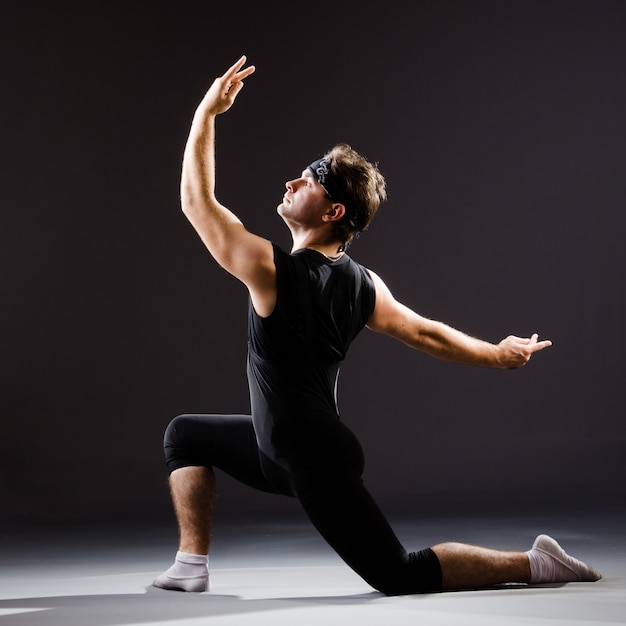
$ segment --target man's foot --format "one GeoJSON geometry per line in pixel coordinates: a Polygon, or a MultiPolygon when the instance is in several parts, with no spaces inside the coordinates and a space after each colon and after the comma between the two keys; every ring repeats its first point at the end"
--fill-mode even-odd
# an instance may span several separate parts
{"type": "Polygon", "coordinates": [[[173,590],[189,592],[204,592],[210,590],[210,583],[208,574],[201,576],[179,577],[170,576],[168,572],[164,572],[153,581],[152,585],[155,587],[168,590],[173,590]]]}
{"type": "Polygon", "coordinates": [[[531,549],[527,554],[530,560],[531,572],[531,584],[554,582],[595,582],[601,578],[601,574],[581,561],[567,554],[554,539],[546,535],[538,535],[531,549]]]}
{"type": "Polygon", "coordinates": [[[156,578],[152,584],[155,587],[168,590],[174,590],[190,592],[204,592],[210,590],[210,584],[207,557],[204,555],[194,555],[178,552],[174,564],[167,570],[156,578]]]}

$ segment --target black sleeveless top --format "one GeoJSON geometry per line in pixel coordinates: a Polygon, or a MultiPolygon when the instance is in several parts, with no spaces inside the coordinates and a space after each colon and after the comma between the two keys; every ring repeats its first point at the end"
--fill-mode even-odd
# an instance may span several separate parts
{"type": "Polygon", "coordinates": [[[288,254],[274,244],[274,258],[277,275],[277,299],[273,312],[266,318],[259,317],[250,304],[248,319],[248,377],[253,421],[260,449],[269,458],[282,465],[289,459],[288,466],[309,455],[304,452],[333,436],[339,421],[336,392],[340,363],[345,357],[351,343],[372,316],[375,303],[375,288],[369,272],[345,254],[334,263],[315,250],[305,249],[288,254]]]}

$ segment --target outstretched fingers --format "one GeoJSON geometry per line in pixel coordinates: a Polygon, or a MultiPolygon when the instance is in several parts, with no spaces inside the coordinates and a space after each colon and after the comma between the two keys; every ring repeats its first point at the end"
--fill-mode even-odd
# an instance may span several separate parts
{"type": "Polygon", "coordinates": [[[552,345],[551,340],[546,340],[538,341],[538,334],[534,333],[530,338],[526,337],[509,336],[507,339],[513,345],[515,345],[532,353],[536,352],[552,345]]]}
{"type": "Polygon", "coordinates": [[[240,70],[246,62],[248,58],[243,54],[238,61],[233,64],[225,74],[230,80],[241,80],[251,74],[255,71],[255,66],[250,66],[243,70],[240,70]]]}
{"type": "Polygon", "coordinates": [[[215,79],[205,96],[201,106],[202,110],[211,114],[215,115],[223,113],[231,107],[237,95],[243,86],[243,80],[255,71],[255,67],[251,66],[241,69],[245,64],[247,59],[245,54],[235,63],[221,76],[215,79]]]}
{"type": "Polygon", "coordinates": [[[542,350],[545,348],[552,346],[552,342],[550,340],[546,340],[538,341],[538,334],[534,333],[531,337],[528,344],[532,354],[533,353],[542,350]]]}
{"type": "Polygon", "coordinates": [[[250,66],[242,70],[241,68],[245,65],[247,58],[244,54],[237,62],[232,65],[222,77],[222,80],[225,86],[227,94],[234,95],[233,92],[237,93],[243,85],[243,79],[255,72],[255,66],[250,66]]]}
{"type": "Polygon", "coordinates": [[[500,350],[500,363],[503,368],[515,369],[526,364],[534,353],[552,345],[551,340],[546,340],[538,341],[538,334],[535,333],[529,338],[518,337],[513,335],[509,336],[500,342],[499,346],[500,350]]]}

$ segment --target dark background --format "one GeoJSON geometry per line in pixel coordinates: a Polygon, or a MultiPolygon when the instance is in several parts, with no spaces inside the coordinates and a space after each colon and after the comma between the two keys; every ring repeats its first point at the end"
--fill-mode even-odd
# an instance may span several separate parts
{"type": "MultiPolygon", "coordinates": [[[[343,369],[340,393],[342,416],[361,438],[368,459],[366,481],[385,507],[420,512],[424,503],[461,509],[614,504],[624,503],[626,458],[625,393],[626,2],[617,1],[434,1],[366,3],[208,2],[3,2],[0,10],[1,82],[1,367],[0,503],[2,519],[72,520],[166,518],[171,515],[160,442],[169,419],[181,412],[247,412],[245,365],[246,294],[242,286],[216,266],[179,210],[178,186],[182,153],[193,111],[210,83],[244,52],[257,68],[231,111],[218,120],[218,196],[254,231],[288,247],[288,232],[275,213],[285,182],[336,142],[345,141],[379,164],[388,181],[389,197],[369,231],[351,247],[352,256],[381,275],[398,298],[416,310],[489,340],[537,331],[555,343],[521,371],[491,371],[441,363],[370,332],[360,335],[343,369]]],[[[283,499],[258,495],[223,478],[221,504],[224,512],[262,511],[294,506],[283,499]]]]}

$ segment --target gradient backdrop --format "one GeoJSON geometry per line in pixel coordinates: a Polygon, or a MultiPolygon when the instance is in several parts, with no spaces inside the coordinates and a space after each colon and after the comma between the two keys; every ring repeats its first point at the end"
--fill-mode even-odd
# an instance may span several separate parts
{"type": "MultiPolygon", "coordinates": [[[[2,519],[77,520],[171,516],[160,440],[169,419],[181,412],[247,412],[245,365],[246,292],[212,261],[179,209],[178,188],[182,153],[193,111],[211,82],[244,52],[257,67],[231,111],[218,120],[218,195],[253,231],[288,247],[288,232],[274,212],[288,180],[337,141],[345,141],[379,164],[388,181],[389,197],[370,229],[351,248],[352,257],[380,274],[398,298],[416,310],[488,340],[537,331],[555,343],[519,372],[487,371],[441,363],[370,332],[360,335],[341,373],[341,416],[361,438],[368,460],[366,480],[384,506],[419,513],[424,503],[459,508],[624,503],[626,443],[624,373],[626,330],[626,3],[619,0],[385,2],[369,8],[362,2],[3,2],[0,9],[1,103],[0,370],[0,503],[2,519]]],[[[222,481],[222,509],[234,512],[276,510],[293,504],[222,481]]]]}

